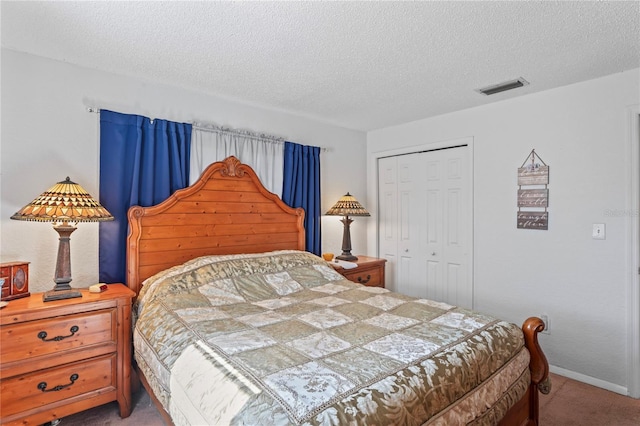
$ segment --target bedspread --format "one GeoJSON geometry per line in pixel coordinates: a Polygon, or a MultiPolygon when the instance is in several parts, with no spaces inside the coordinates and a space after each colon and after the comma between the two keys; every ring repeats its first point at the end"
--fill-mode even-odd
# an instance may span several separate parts
{"type": "Polygon", "coordinates": [[[135,360],[175,424],[278,424],[334,425],[339,424],[494,424],[525,392],[529,383],[528,356],[519,327],[486,315],[429,300],[412,298],[377,287],[368,287],[347,281],[321,259],[305,252],[285,251],[250,255],[201,257],[148,278],[136,303],[137,315],[134,332],[135,360]]]}

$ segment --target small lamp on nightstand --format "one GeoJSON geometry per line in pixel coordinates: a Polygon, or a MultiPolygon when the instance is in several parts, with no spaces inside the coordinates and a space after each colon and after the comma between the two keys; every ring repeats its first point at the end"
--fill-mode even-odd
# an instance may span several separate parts
{"type": "Polygon", "coordinates": [[[82,296],[80,292],[71,288],[70,243],[70,235],[76,229],[75,225],[79,222],[96,222],[114,220],[113,216],[77,183],[73,182],[67,177],[65,181],[59,182],[35,199],[12,216],[11,219],[29,221],[54,222],[54,229],[59,233],[59,243],[55,275],[54,279],[55,285],[53,290],[44,293],[43,300],[48,301],[73,298],[82,296]]]}
{"type": "Polygon", "coordinates": [[[336,204],[327,211],[326,215],[330,215],[345,216],[341,220],[344,225],[342,245],[342,253],[340,256],[336,256],[336,259],[348,261],[352,261],[357,260],[357,257],[351,254],[351,249],[350,224],[354,221],[348,217],[351,216],[370,216],[370,213],[349,193],[340,198],[336,204]]]}

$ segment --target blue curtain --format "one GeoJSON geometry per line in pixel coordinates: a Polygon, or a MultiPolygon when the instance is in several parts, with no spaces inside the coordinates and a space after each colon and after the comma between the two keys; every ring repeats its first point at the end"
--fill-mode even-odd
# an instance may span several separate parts
{"type": "Polygon", "coordinates": [[[304,221],[306,241],[306,251],[319,255],[321,254],[320,197],[320,147],[306,146],[290,142],[285,142],[284,153],[284,172],[282,200],[291,207],[302,207],[305,211],[305,217],[304,221]]]}
{"type": "Polygon", "coordinates": [[[99,232],[99,276],[101,282],[125,282],[126,272],[126,239],[128,232],[127,211],[132,205],[149,206],[157,204],[169,197],[174,191],[188,186],[190,156],[191,124],[179,123],[103,110],[100,114],[100,202],[116,219],[110,222],[101,222],[99,232]]]}

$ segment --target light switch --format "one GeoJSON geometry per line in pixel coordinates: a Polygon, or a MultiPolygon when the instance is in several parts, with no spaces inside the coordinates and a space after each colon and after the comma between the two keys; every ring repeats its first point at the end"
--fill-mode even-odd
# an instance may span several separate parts
{"type": "Polygon", "coordinates": [[[603,240],[606,238],[605,225],[606,224],[593,224],[592,238],[594,239],[598,239],[603,240]]]}

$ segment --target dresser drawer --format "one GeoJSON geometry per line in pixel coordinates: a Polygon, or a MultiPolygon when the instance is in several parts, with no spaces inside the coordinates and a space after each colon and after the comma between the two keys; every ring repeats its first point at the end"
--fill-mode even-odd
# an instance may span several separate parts
{"type": "Polygon", "coordinates": [[[2,414],[3,422],[13,415],[35,407],[41,407],[81,395],[91,393],[109,392],[116,390],[116,353],[100,357],[77,362],[14,377],[0,381],[2,400],[2,414]]]}
{"type": "Polygon", "coordinates": [[[352,270],[346,270],[342,272],[345,277],[351,281],[369,286],[383,287],[382,275],[383,271],[382,268],[376,267],[374,268],[364,269],[356,268],[352,270]]]}
{"type": "Polygon", "coordinates": [[[0,361],[3,365],[18,361],[23,361],[46,355],[60,353],[78,348],[82,348],[102,343],[116,342],[115,329],[115,309],[110,309],[33,321],[2,327],[0,338],[2,342],[0,350],[0,361]]]}

